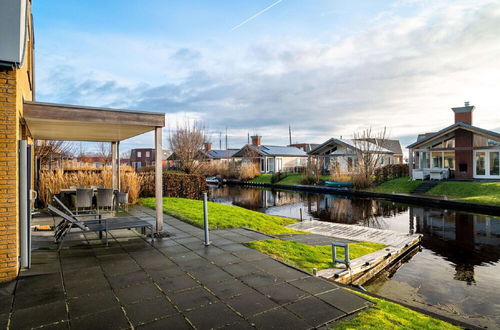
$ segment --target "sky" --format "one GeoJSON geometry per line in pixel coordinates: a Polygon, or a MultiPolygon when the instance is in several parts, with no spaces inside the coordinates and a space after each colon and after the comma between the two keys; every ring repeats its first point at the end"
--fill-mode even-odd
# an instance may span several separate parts
{"type": "MultiPolygon", "coordinates": [[[[162,112],[166,113],[165,144],[170,132],[186,121],[203,121],[215,149],[219,147],[219,134],[228,131],[228,148],[238,148],[247,142],[247,135],[260,134],[264,144],[288,145],[288,128],[291,124],[293,143],[321,143],[331,137],[349,137],[364,129],[381,130],[386,126],[391,138],[400,139],[403,146],[411,144],[419,133],[439,130],[453,123],[452,107],[462,106],[465,100],[476,106],[474,125],[500,132],[500,1],[462,0],[335,1],[331,0],[255,0],[251,1],[219,0],[172,1],[168,0],[53,0],[49,1],[33,0],[36,45],[37,101],[162,112]]],[[[147,134],[122,142],[122,149],[153,146],[153,134],[147,134]]]]}

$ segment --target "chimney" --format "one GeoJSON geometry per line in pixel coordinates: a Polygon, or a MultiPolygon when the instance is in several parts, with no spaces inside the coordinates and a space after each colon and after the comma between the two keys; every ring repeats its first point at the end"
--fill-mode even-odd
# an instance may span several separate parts
{"type": "Polygon", "coordinates": [[[469,102],[465,102],[464,106],[463,107],[459,107],[453,108],[452,109],[455,114],[455,123],[462,122],[467,124],[472,125],[473,121],[472,120],[472,114],[475,108],[475,106],[473,106],[469,105],[469,102]]]}
{"type": "Polygon", "coordinates": [[[261,136],[257,135],[253,136],[251,136],[252,141],[252,145],[256,146],[260,146],[261,144],[261,136]]]}
{"type": "Polygon", "coordinates": [[[212,143],[210,142],[205,142],[204,145],[205,150],[208,151],[212,150],[212,143]]]}

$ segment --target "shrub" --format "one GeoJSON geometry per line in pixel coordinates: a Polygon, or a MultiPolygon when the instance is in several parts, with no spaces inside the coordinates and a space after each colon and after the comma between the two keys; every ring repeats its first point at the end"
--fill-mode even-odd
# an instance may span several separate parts
{"type": "Polygon", "coordinates": [[[319,183],[317,176],[313,175],[307,175],[303,176],[300,182],[303,185],[314,185],[319,183]]]}
{"type": "Polygon", "coordinates": [[[283,172],[277,172],[273,174],[272,175],[270,180],[271,184],[273,184],[277,183],[282,180],[288,176],[288,174],[283,172]]]}
{"type": "MultiPolygon", "coordinates": [[[[163,175],[163,193],[164,197],[178,197],[192,199],[199,199],[201,194],[209,190],[204,177],[200,175],[179,173],[173,173],[165,172],[163,175]]],[[[155,197],[155,176],[154,172],[149,172],[147,173],[140,173],[142,185],[140,195],[142,197],[155,197]]]]}
{"type": "MultiPolygon", "coordinates": [[[[112,173],[111,168],[107,167],[103,169],[91,168],[83,170],[70,170],[66,171],[59,169],[52,171],[39,171],[39,190],[38,188],[39,199],[44,206],[50,201],[50,193],[58,194],[63,189],[71,188],[69,186],[83,186],[87,187],[94,186],[112,187],[112,173]]],[[[129,203],[136,203],[139,196],[141,185],[141,177],[129,166],[121,166],[120,173],[121,191],[125,190],[128,185],[129,189],[129,203]]]]}
{"type": "Polygon", "coordinates": [[[253,162],[243,162],[239,167],[239,180],[244,181],[250,180],[260,175],[260,172],[259,165],[253,162]]]}
{"type": "Polygon", "coordinates": [[[375,183],[379,184],[383,182],[397,178],[409,176],[409,168],[408,164],[389,164],[375,169],[374,175],[375,177],[375,183]]]}

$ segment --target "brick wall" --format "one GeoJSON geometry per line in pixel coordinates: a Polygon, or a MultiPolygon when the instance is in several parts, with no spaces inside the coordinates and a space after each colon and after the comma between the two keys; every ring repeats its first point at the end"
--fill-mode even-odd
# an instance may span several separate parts
{"type": "Polygon", "coordinates": [[[0,69],[0,181],[0,282],[12,280],[16,277],[18,270],[18,245],[17,230],[18,226],[17,217],[17,134],[18,120],[16,103],[17,99],[16,86],[16,70],[10,70],[0,69]]]}

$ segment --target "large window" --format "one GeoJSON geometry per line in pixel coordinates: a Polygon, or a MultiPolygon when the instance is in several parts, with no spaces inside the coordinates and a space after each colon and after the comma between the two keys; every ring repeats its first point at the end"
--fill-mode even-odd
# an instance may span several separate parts
{"type": "Polygon", "coordinates": [[[486,157],[486,153],[484,152],[476,152],[476,175],[486,175],[486,163],[485,159],[486,157]]]}
{"type": "Polygon", "coordinates": [[[443,168],[443,161],[442,152],[433,152],[431,153],[432,163],[432,168],[443,168]]]}
{"type": "Polygon", "coordinates": [[[419,158],[420,164],[419,168],[430,168],[430,162],[429,153],[427,152],[419,152],[419,158]]]}
{"type": "Polygon", "coordinates": [[[490,175],[500,175],[500,152],[490,152],[489,155],[489,163],[490,175]]]}
{"type": "Polygon", "coordinates": [[[453,152],[445,152],[443,153],[444,157],[444,167],[447,168],[454,169],[455,167],[455,153],[453,152]]]}

